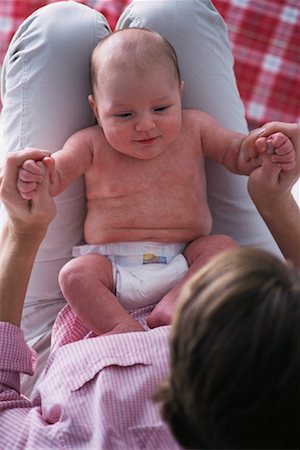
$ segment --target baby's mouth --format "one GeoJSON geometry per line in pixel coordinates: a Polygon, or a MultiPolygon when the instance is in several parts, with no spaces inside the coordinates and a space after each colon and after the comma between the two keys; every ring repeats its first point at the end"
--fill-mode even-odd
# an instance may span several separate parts
{"type": "Polygon", "coordinates": [[[141,144],[151,144],[155,142],[157,138],[158,137],[147,137],[149,138],[142,139],[138,139],[137,142],[141,144]]]}

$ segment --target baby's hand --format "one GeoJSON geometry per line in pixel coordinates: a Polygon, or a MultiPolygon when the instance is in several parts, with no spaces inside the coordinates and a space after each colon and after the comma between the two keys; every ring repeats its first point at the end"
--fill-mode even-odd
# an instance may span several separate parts
{"type": "Polygon", "coordinates": [[[290,139],[284,134],[280,132],[276,132],[267,137],[258,137],[256,141],[256,147],[259,153],[263,153],[265,152],[270,155],[271,161],[278,164],[280,168],[284,171],[289,171],[294,169],[296,164],[296,156],[295,149],[290,139]]]}
{"type": "Polygon", "coordinates": [[[19,192],[23,199],[27,200],[31,200],[34,198],[38,184],[43,182],[43,178],[45,174],[45,166],[43,160],[36,161],[31,159],[27,159],[23,164],[19,170],[18,174],[17,185],[19,192]]]}

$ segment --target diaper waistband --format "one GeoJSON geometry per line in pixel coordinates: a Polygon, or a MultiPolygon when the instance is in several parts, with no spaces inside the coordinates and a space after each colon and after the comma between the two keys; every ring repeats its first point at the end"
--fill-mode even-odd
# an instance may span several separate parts
{"type": "Polygon", "coordinates": [[[79,256],[91,253],[97,253],[108,257],[113,262],[121,263],[121,261],[127,261],[127,265],[131,260],[133,264],[150,264],[152,263],[167,264],[178,254],[183,252],[187,244],[182,242],[180,243],[167,243],[151,242],[145,241],[147,242],[128,242],[101,244],[98,245],[88,244],[73,247],[73,256],[79,256]]]}

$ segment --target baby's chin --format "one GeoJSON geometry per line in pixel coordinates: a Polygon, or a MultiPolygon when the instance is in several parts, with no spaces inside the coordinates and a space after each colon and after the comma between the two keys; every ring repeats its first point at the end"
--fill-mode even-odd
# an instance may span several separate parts
{"type": "Polygon", "coordinates": [[[130,157],[142,160],[149,160],[154,159],[163,153],[166,147],[167,146],[158,145],[158,138],[153,138],[151,139],[147,139],[138,141],[134,141],[131,147],[127,149],[116,149],[118,152],[130,157]]]}

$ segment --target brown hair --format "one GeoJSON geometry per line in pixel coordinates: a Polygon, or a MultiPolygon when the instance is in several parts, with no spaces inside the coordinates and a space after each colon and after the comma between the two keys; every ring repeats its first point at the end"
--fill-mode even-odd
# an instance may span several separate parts
{"type": "Polygon", "coordinates": [[[187,448],[249,448],[254,449],[299,448],[299,360],[300,276],[296,271],[272,255],[257,249],[236,249],[225,252],[214,259],[193,278],[181,295],[171,334],[170,375],[155,398],[162,402],[162,413],[180,444],[187,448]]]}
{"type": "Polygon", "coordinates": [[[152,30],[145,28],[137,28],[133,27],[127,29],[117,30],[100,41],[95,48],[92,53],[90,61],[90,72],[92,91],[97,82],[97,77],[101,64],[99,56],[99,52],[103,46],[122,34],[126,39],[125,43],[126,47],[126,55],[123,56],[124,47],[119,40],[119,47],[113,47],[113,51],[109,57],[110,61],[124,65],[124,70],[144,71],[155,62],[166,65],[171,63],[174,70],[174,74],[180,85],[181,77],[176,52],[172,45],[158,33],[152,30]],[[133,33],[139,38],[132,39],[133,33]],[[131,61],[128,61],[128,54],[130,54],[131,61]],[[132,60],[134,61],[132,65],[132,60]]]}

